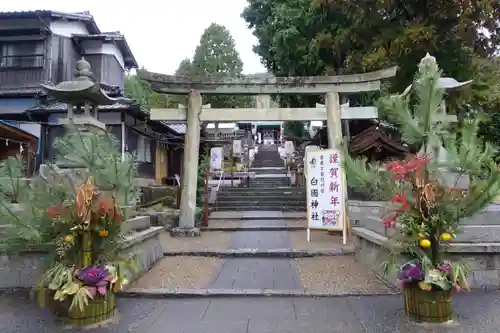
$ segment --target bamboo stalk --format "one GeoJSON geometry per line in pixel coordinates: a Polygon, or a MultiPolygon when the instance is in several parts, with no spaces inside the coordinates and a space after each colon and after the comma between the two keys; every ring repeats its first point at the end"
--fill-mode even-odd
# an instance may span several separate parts
{"type": "Polygon", "coordinates": [[[83,254],[82,261],[83,267],[87,267],[92,265],[92,241],[91,232],[89,231],[85,231],[84,230],[82,244],[83,242],[83,251],[82,256],[83,254]]]}

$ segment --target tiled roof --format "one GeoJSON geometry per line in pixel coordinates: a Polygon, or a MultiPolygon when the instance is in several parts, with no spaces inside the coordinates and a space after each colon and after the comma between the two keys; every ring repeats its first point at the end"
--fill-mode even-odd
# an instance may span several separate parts
{"type": "Polygon", "coordinates": [[[36,87],[32,87],[12,88],[2,88],[0,85],[0,96],[17,96],[25,94],[26,95],[35,95],[41,92],[42,90],[41,86],[36,87]]]}
{"type": "Polygon", "coordinates": [[[7,122],[2,120],[0,120],[0,127],[3,125],[8,127],[12,129],[12,130],[22,134],[24,136],[26,136],[36,139],[37,137],[31,133],[24,130],[19,127],[19,125],[12,123],[7,122]]]}
{"type": "MultiPolygon", "coordinates": [[[[59,111],[63,111],[67,110],[67,104],[62,102],[57,102],[46,106],[42,105],[39,105],[32,108],[26,111],[52,111],[54,112],[59,111]]],[[[102,105],[98,106],[98,110],[105,110],[103,111],[111,110],[115,110],[126,109],[130,108],[131,105],[120,103],[114,103],[116,104],[108,105],[102,105]]]]}
{"type": "Polygon", "coordinates": [[[50,10],[35,10],[31,11],[20,11],[0,12],[0,19],[36,19],[42,17],[49,17],[54,19],[58,19],[75,20],[84,22],[86,26],[90,33],[95,34],[99,34],[100,30],[97,25],[93,17],[89,11],[79,12],[70,13],[50,10]]]}

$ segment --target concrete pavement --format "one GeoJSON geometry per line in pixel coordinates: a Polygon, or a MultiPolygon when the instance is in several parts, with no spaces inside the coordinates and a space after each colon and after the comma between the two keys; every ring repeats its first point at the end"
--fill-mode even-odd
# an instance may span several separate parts
{"type": "Polygon", "coordinates": [[[68,327],[54,321],[53,316],[46,310],[38,308],[34,302],[30,302],[19,295],[7,295],[0,300],[0,333],[57,333],[62,332],[113,333],[242,333],[313,333],[480,333],[500,333],[500,296],[498,292],[492,292],[488,294],[474,293],[456,295],[455,300],[458,324],[450,327],[426,327],[409,321],[405,316],[402,309],[403,302],[399,296],[378,296],[318,298],[207,298],[185,299],[118,299],[119,314],[115,320],[103,326],[84,330],[68,327]]]}
{"type": "MultiPolygon", "coordinates": [[[[302,290],[303,288],[294,260],[286,258],[235,258],[227,259],[212,280],[210,284],[209,288],[222,289],[269,289],[292,290],[302,290]]],[[[229,246],[230,249],[254,249],[265,250],[291,248],[292,245],[286,231],[239,231],[233,233],[229,246]]],[[[288,221],[275,219],[277,220],[259,220],[241,221],[245,225],[263,225],[286,226],[288,221]]],[[[280,212],[269,213],[267,216],[272,217],[279,217],[280,212]]],[[[247,215],[253,217],[252,213],[248,211],[247,215]]]]}

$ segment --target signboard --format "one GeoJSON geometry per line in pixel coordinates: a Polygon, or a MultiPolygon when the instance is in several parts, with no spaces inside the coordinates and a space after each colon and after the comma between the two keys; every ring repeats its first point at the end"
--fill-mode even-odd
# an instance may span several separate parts
{"type": "Polygon", "coordinates": [[[344,245],[346,241],[345,185],[345,177],[341,165],[341,155],[339,151],[335,149],[329,149],[327,150],[312,150],[306,151],[306,160],[307,202],[308,225],[307,234],[308,242],[310,239],[310,229],[315,229],[336,230],[343,231],[344,245]]]}
{"type": "Polygon", "coordinates": [[[233,140],[233,156],[236,155],[238,155],[242,153],[242,144],[241,140],[233,140]]]}
{"type": "Polygon", "coordinates": [[[212,147],[210,151],[210,167],[211,171],[217,171],[222,169],[223,155],[223,148],[221,147],[212,147]]]}
{"type": "Polygon", "coordinates": [[[255,150],[253,149],[249,149],[249,158],[252,162],[253,161],[255,154],[255,150]]]}
{"type": "Polygon", "coordinates": [[[281,158],[284,158],[285,156],[285,152],[284,147],[279,146],[278,148],[278,152],[281,158]]]}
{"type": "Polygon", "coordinates": [[[295,149],[294,150],[294,145],[293,141],[286,141],[285,144],[284,150],[286,155],[290,155],[294,153],[295,149]]]}

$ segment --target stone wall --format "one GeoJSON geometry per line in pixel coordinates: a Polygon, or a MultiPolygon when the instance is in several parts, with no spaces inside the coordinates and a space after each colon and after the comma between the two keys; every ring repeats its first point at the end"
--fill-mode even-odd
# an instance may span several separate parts
{"type": "MultiPolygon", "coordinates": [[[[472,272],[469,277],[471,288],[494,289],[500,288],[500,205],[492,204],[487,210],[471,218],[464,220],[457,238],[452,241],[448,250],[448,258],[455,260],[463,260],[470,265],[472,272]]],[[[397,230],[384,228],[381,222],[381,217],[386,209],[383,202],[359,201],[349,201],[348,210],[349,217],[356,239],[356,256],[357,260],[375,271],[381,272],[381,263],[387,259],[392,243],[390,238],[397,230]]],[[[391,283],[395,283],[394,277],[387,277],[391,283]]],[[[403,263],[406,258],[399,256],[398,260],[403,263]]]]}
{"type": "Polygon", "coordinates": [[[146,205],[155,202],[162,199],[160,203],[168,207],[173,208],[177,208],[177,200],[178,190],[176,186],[147,186],[141,188],[142,196],[141,195],[140,205],[146,205]]]}
{"type": "MultiPolygon", "coordinates": [[[[129,233],[123,246],[123,254],[134,254],[139,271],[137,275],[128,274],[128,278],[132,281],[147,271],[159,260],[163,257],[163,251],[159,236],[164,228],[160,226],[155,226],[144,229],[144,217],[136,217],[130,222],[125,221],[126,227],[129,233]]],[[[16,257],[0,256],[0,289],[15,288],[31,288],[36,284],[43,273],[45,267],[44,262],[45,254],[40,252],[28,253],[16,257]]]]}

